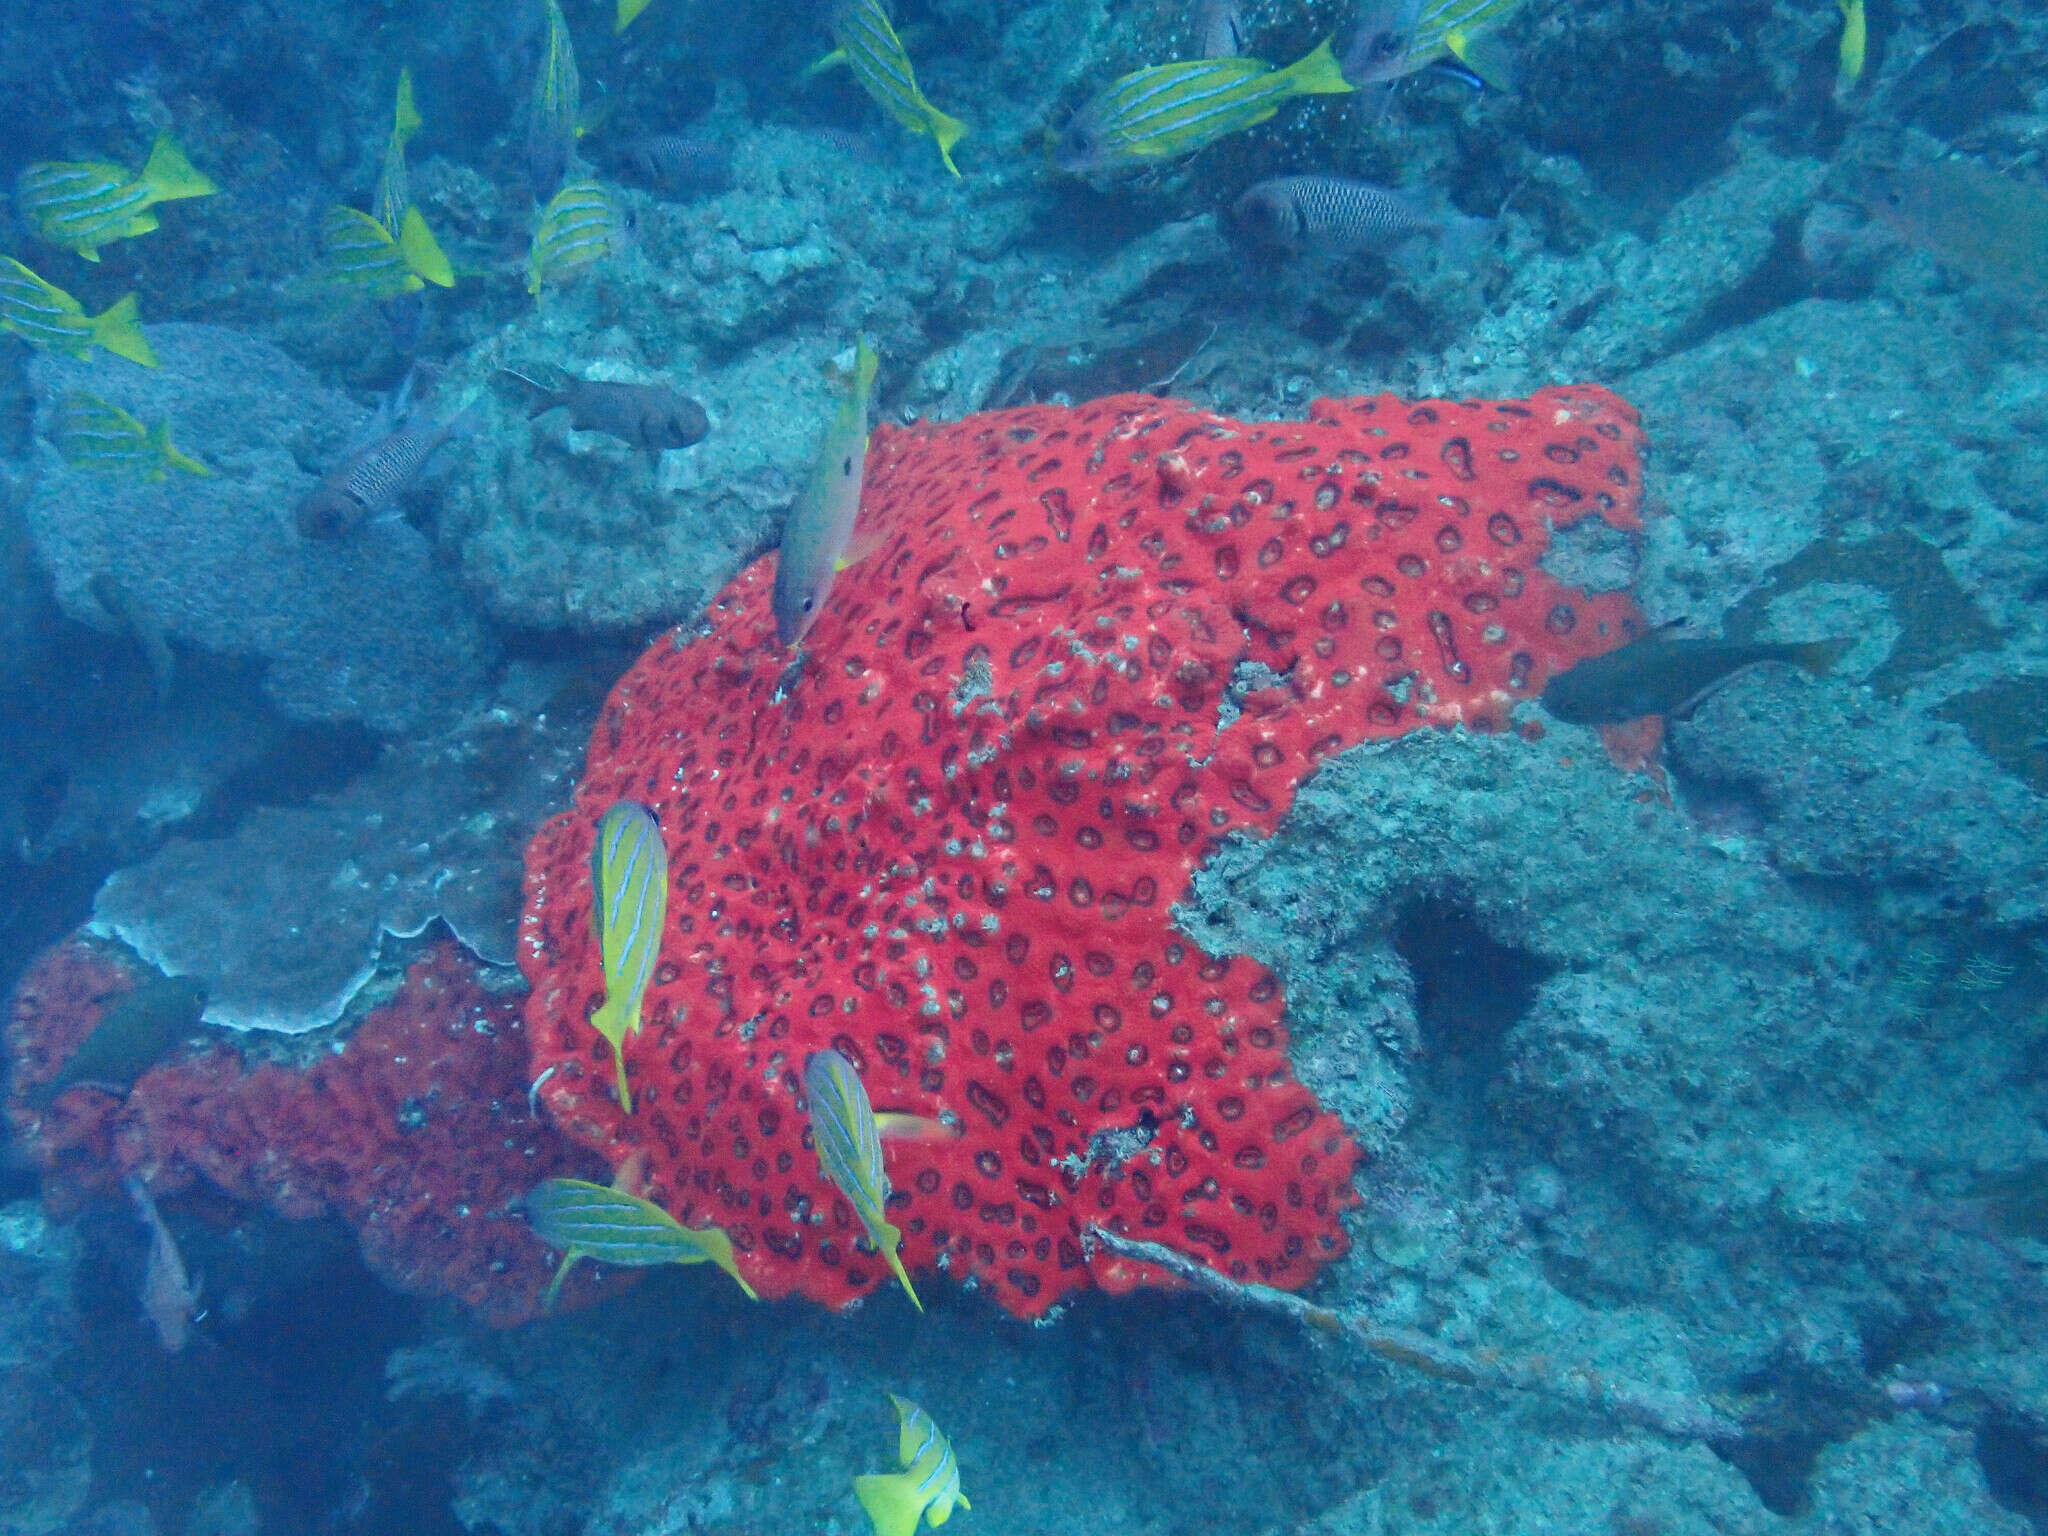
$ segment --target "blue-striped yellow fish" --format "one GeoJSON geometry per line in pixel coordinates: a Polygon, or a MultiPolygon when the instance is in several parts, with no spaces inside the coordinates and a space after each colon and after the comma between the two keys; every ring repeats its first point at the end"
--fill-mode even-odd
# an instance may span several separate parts
{"type": "Polygon", "coordinates": [[[614,192],[593,179],[566,184],[548,203],[535,230],[528,257],[528,292],[537,296],[544,283],[557,281],[624,248],[630,225],[626,209],[614,192]]]}
{"type": "Polygon", "coordinates": [[[781,538],[772,603],[781,644],[792,647],[802,639],[822,611],[838,571],[853,562],[847,557],[858,515],[869,434],[869,403],[879,360],[864,335],[858,341],[851,385],[826,433],[806,489],[787,516],[781,538]]]}
{"type": "Polygon", "coordinates": [[[371,215],[344,205],[334,205],[327,210],[322,227],[325,274],[331,281],[359,288],[371,297],[390,298],[422,289],[429,282],[444,287],[453,286],[453,270],[416,207],[405,208],[396,234],[371,215]]]}
{"type": "Polygon", "coordinates": [[[897,1251],[902,1232],[886,1220],[885,1209],[891,1188],[883,1165],[880,1133],[868,1094],[850,1062],[836,1050],[826,1049],[811,1056],[805,1066],[804,1079],[814,1143],[822,1172],[847,1198],[871,1239],[919,1311],[922,1307],[897,1251]]]}
{"type": "Polygon", "coordinates": [[[22,172],[16,185],[16,204],[24,223],[44,240],[72,250],[89,261],[97,261],[99,248],[116,240],[138,236],[160,227],[152,207],[163,202],[213,195],[219,187],[193,167],[177,144],[166,134],[158,138],[144,167],[138,174],[110,161],[38,162],[22,172]]]}
{"type": "Polygon", "coordinates": [[[637,802],[621,800],[612,804],[598,821],[590,858],[593,920],[606,988],[605,999],[589,1022],[613,1046],[619,1103],[629,1115],[633,1107],[623,1059],[623,1041],[641,1027],[641,1000],[657,963],[663,939],[668,889],[667,855],[654,812],[637,802]]]}
{"type": "Polygon", "coordinates": [[[844,63],[865,92],[907,129],[932,136],[948,171],[959,176],[949,151],[967,131],[965,125],[937,109],[921,92],[906,51],[877,0],[843,0],[832,16],[831,29],[837,48],[809,68],[807,75],[844,63]]]}
{"type": "Polygon", "coordinates": [[[388,231],[400,228],[406,211],[412,206],[405,150],[411,138],[424,125],[415,101],[409,69],[402,69],[397,84],[393,126],[386,142],[374,203],[374,218],[388,231]]]}
{"type": "Polygon", "coordinates": [[[1232,57],[1196,60],[1152,66],[1119,78],[1082,107],[1061,133],[1053,148],[1055,163],[1072,174],[1097,177],[1138,169],[1193,153],[1220,138],[1272,118],[1282,102],[1300,95],[1345,93],[1354,87],[1344,79],[1327,39],[1305,57],[1282,69],[1255,58],[1232,57]]]}
{"type": "Polygon", "coordinates": [[[47,437],[67,463],[81,468],[160,481],[173,469],[200,476],[212,476],[211,468],[181,452],[172,444],[168,420],[149,428],[127,411],[93,395],[74,390],[61,397],[49,424],[47,437]]]}
{"type": "Polygon", "coordinates": [[[529,102],[527,128],[527,161],[532,194],[536,200],[545,200],[556,192],[569,168],[579,134],[581,109],[580,78],[566,19],[557,0],[544,0],[545,37],[541,60],[529,102]]]}
{"type": "Polygon", "coordinates": [[[1343,73],[1354,85],[1385,84],[1454,59],[1496,89],[1512,89],[1506,54],[1485,36],[1511,18],[1526,0],[1367,0],[1343,58],[1343,73]]]}
{"type": "Polygon", "coordinates": [[[925,1520],[934,1528],[946,1524],[955,1508],[972,1509],[961,1488],[958,1464],[950,1441],[922,1408],[902,1396],[888,1394],[899,1421],[898,1455],[903,1471],[890,1474],[868,1474],[854,1478],[854,1489],[879,1536],[912,1536],[925,1520]]]}
{"type": "Polygon", "coordinates": [[[1849,97],[1859,82],[1865,69],[1868,40],[1868,31],[1864,0],[1836,0],[1844,21],[1838,49],[1838,67],[1834,93],[1837,100],[1849,97]]]}
{"type": "Polygon", "coordinates": [[[545,1305],[551,1307],[569,1270],[580,1257],[618,1266],[713,1263],[732,1277],[751,1301],[760,1299],[737,1268],[732,1243],[721,1228],[687,1229],[661,1206],[621,1190],[577,1179],[552,1178],[536,1186],[523,1200],[528,1223],[539,1237],[565,1254],[546,1295],[545,1305]]]}
{"type": "Polygon", "coordinates": [[[86,360],[94,345],[147,367],[158,367],[158,360],[140,328],[135,295],[126,295],[98,316],[87,316],[77,300],[11,257],[0,257],[0,327],[18,334],[33,344],[86,360]]]}

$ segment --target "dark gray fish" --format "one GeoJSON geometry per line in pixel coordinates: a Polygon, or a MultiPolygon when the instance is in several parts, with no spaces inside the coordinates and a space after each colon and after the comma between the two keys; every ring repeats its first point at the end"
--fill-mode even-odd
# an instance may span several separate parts
{"type": "Polygon", "coordinates": [[[535,395],[528,417],[535,417],[557,407],[569,410],[571,427],[579,431],[601,432],[652,453],[688,447],[702,440],[708,432],[708,417],[699,403],[666,386],[582,379],[556,369],[543,379],[505,368],[501,372],[525,386],[535,395]]]}
{"type": "Polygon", "coordinates": [[[197,1025],[203,1005],[203,992],[190,978],[158,976],[144,980],[113,1004],[52,1079],[27,1091],[27,1101],[40,1110],[70,1088],[87,1084],[123,1091],[166,1055],[178,1039],[197,1025]]]}
{"type": "Polygon", "coordinates": [[[1474,250],[1490,226],[1489,220],[1454,214],[1438,214],[1404,193],[1359,180],[1334,176],[1309,174],[1274,178],[1252,185],[1233,203],[1225,223],[1236,238],[1257,246],[1291,252],[1390,252],[1414,239],[1437,239],[1454,258],[1474,250]]]}
{"type": "Polygon", "coordinates": [[[1658,631],[1610,652],[1583,661],[1551,679],[1541,694],[1541,704],[1553,717],[1568,723],[1593,726],[1616,724],[1652,715],[1683,720],[1720,687],[1745,669],[1769,662],[1784,662],[1824,677],[1849,644],[1842,640],[1796,643],[1744,643],[1702,639],[1671,638],[1658,631]]]}
{"type": "Polygon", "coordinates": [[[467,412],[442,422],[420,413],[408,416],[387,434],[377,437],[344,459],[298,505],[295,516],[300,534],[309,539],[336,539],[348,536],[374,516],[395,506],[437,449],[454,434],[466,428],[467,412]]]}
{"type": "Polygon", "coordinates": [[[674,194],[706,194],[725,190],[733,184],[733,157],[730,145],[707,133],[660,133],[632,139],[621,146],[619,152],[637,180],[658,191],[674,194]]]}

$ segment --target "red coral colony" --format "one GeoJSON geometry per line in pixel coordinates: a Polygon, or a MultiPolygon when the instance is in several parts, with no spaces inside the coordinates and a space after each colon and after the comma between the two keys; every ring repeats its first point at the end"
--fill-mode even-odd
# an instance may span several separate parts
{"type": "Polygon", "coordinates": [[[659,641],[618,684],[597,726],[576,803],[532,842],[522,943],[532,1066],[556,1121],[615,1165],[645,1156],[648,1194],[688,1224],[724,1226],[756,1288],[841,1305],[889,1279],[809,1147],[801,1078],[807,1055],[830,1045],[856,1065],[877,1108],[940,1118],[955,1136],[886,1144],[905,1264],[972,1278],[1018,1315],[1038,1316],[1080,1286],[1124,1290],[1165,1277],[1083,1242],[1095,1224],[1165,1243],[1235,1277],[1298,1288],[1341,1249],[1356,1145],[1289,1072],[1278,982],[1247,958],[1206,955],[1174,931],[1171,909],[1219,838],[1275,829],[1301,781],[1343,747],[1433,724],[1495,730],[1556,671],[1627,638],[1632,604],[1567,587],[1538,564],[1556,529],[1588,516],[1638,527],[1640,434],[1630,407],[1601,389],[1573,386],[1517,402],[1316,401],[1305,423],[1247,424],[1144,396],[1028,408],[875,433],[864,486],[863,561],[843,572],[798,664],[776,644],[767,559],[734,580],[699,627],[659,641]],[[672,871],[668,929],[639,1034],[624,1047],[638,1113],[615,1104],[608,1048],[587,1022],[605,991],[592,926],[588,855],[597,816],[625,796],[657,812],[672,871]]]}

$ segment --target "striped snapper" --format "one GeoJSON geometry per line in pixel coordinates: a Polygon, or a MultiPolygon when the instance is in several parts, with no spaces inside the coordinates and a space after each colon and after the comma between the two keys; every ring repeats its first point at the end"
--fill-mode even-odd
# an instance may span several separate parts
{"type": "Polygon", "coordinates": [[[1525,0],[1368,0],[1343,60],[1343,75],[1356,86],[1390,82],[1454,58],[1496,88],[1511,89],[1505,57],[1482,42],[1482,35],[1509,20],[1525,0]]]}
{"type": "Polygon", "coordinates": [[[322,232],[326,277],[338,283],[359,287],[372,297],[388,298],[419,291],[429,282],[445,288],[454,285],[453,270],[416,207],[407,207],[399,220],[396,237],[383,222],[350,206],[333,205],[324,216],[322,232]]]}
{"type": "Polygon", "coordinates": [[[27,166],[16,182],[16,204],[24,223],[49,243],[71,249],[89,261],[98,261],[98,247],[158,229],[159,223],[151,207],[162,202],[213,195],[220,189],[192,166],[176,143],[167,134],[157,138],[144,168],[138,174],[110,161],[41,162],[27,166]]]}
{"type": "Polygon", "coordinates": [[[842,63],[848,66],[863,90],[906,129],[932,136],[947,170],[957,177],[959,173],[949,151],[967,132],[965,125],[940,111],[923,95],[906,52],[878,0],[845,0],[833,14],[831,29],[837,48],[806,70],[806,77],[842,63]]]}
{"type": "Polygon", "coordinates": [[[580,78],[566,19],[557,0],[543,0],[547,36],[529,104],[527,130],[527,161],[533,196],[542,200],[556,192],[570,164],[580,129],[580,78]]]}
{"type": "Polygon", "coordinates": [[[409,69],[402,69],[397,85],[393,126],[386,142],[374,203],[376,220],[388,231],[399,228],[406,212],[412,205],[409,187],[409,174],[405,156],[408,142],[424,123],[416,107],[409,69]]]}
{"type": "Polygon", "coordinates": [[[878,364],[877,356],[863,335],[857,345],[852,384],[823,440],[811,479],[786,518],[780,544],[772,603],[780,644],[792,647],[802,640],[821,612],[839,570],[854,562],[849,555],[859,511],[869,433],[868,408],[878,364]]]}
{"type": "Polygon", "coordinates": [[[38,346],[86,360],[95,345],[146,367],[160,365],[139,326],[136,297],[129,293],[98,316],[87,316],[77,300],[12,258],[0,256],[0,326],[38,346]]]}
{"type": "Polygon", "coordinates": [[[300,534],[309,539],[332,540],[350,535],[371,517],[393,509],[434,453],[448,438],[468,429],[474,413],[467,409],[442,422],[422,412],[407,413],[391,431],[377,435],[341,461],[298,505],[294,517],[300,534]]]}
{"type": "Polygon", "coordinates": [[[624,248],[629,228],[627,212],[611,191],[595,180],[583,180],[564,186],[548,203],[535,230],[528,257],[528,292],[537,296],[544,282],[556,281],[624,248]]]}
{"type": "Polygon", "coordinates": [[[607,995],[589,1022],[613,1046],[619,1103],[627,1114],[634,1110],[623,1059],[623,1040],[641,1028],[641,1003],[664,939],[669,865],[656,815],[639,802],[620,800],[609,806],[598,821],[590,856],[593,925],[599,948],[607,995]]]}
{"type": "Polygon", "coordinates": [[[48,429],[49,440],[68,464],[97,471],[136,476],[153,482],[163,480],[172,468],[199,476],[212,476],[212,469],[182,453],[172,444],[168,419],[149,429],[130,413],[94,395],[74,390],[61,397],[48,429]]]}
{"type": "Polygon", "coordinates": [[[961,1490],[958,1465],[951,1443],[921,1406],[890,1392],[899,1423],[898,1456],[904,1470],[891,1474],[868,1474],[854,1478],[855,1492],[874,1525],[876,1536],[912,1536],[924,1520],[935,1528],[948,1522],[955,1506],[970,1510],[972,1505],[961,1490]]]}
{"type": "Polygon", "coordinates": [[[739,1271],[730,1239],[721,1228],[687,1229],[662,1207],[625,1191],[577,1179],[551,1178],[536,1186],[522,1201],[530,1227],[545,1242],[565,1253],[546,1294],[545,1305],[551,1309],[569,1270],[580,1257],[625,1267],[712,1262],[731,1276],[751,1301],[760,1299],[739,1271]]]}
{"type": "Polygon", "coordinates": [[[805,1066],[804,1079],[815,1148],[823,1175],[844,1194],[866,1228],[869,1237],[920,1312],[923,1308],[897,1252],[902,1232],[886,1220],[885,1209],[891,1188],[883,1165],[880,1133],[868,1094],[850,1062],[836,1050],[826,1049],[811,1056],[805,1066]]]}
{"type": "Polygon", "coordinates": [[[1340,72],[1327,38],[1309,54],[1282,69],[1257,59],[1234,57],[1195,60],[1147,67],[1118,79],[1083,106],[1060,135],[1052,150],[1057,165],[1075,175],[1103,176],[1191,154],[1218,139],[1270,119],[1283,101],[1299,95],[1345,93],[1353,89],[1340,72]]]}

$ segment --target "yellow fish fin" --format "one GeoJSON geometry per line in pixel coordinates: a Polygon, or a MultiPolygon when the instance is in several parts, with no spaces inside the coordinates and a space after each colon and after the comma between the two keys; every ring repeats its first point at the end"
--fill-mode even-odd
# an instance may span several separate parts
{"type": "Polygon", "coordinates": [[[680,1228],[689,1241],[700,1250],[703,1258],[713,1263],[730,1276],[750,1300],[759,1301],[759,1297],[738,1269],[733,1247],[727,1234],[720,1228],[715,1226],[703,1229],[680,1228]]]}
{"type": "Polygon", "coordinates": [[[577,1260],[583,1256],[582,1251],[572,1247],[566,1251],[543,1298],[543,1311],[552,1311],[566,1276],[577,1260]]]}
{"type": "Polygon", "coordinates": [[[431,233],[417,207],[408,207],[401,221],[398,243],[409,270],[423,280],[442,287],[453,287],[454,275],[447,258],[431,233]]]}
{"type": "Polygon", "coordinates": [[[136,295],[128,294],[92,321],[91,341],[110,352],[147,367],[158,367],[159,362],[142,331],[139,323],[136,295]]]}
{"type": "Polygon", "coordinates": [[[965,125],[926,102],[925,107],[928,128],[937,145],[946,168],[956,177],[961,175],[951,157],[951,149],[968,131],[965,125]]]}
{"type": "Polygon", "coordinates": [[[914,1536],[924,1512],[924,1504],[917,1495],[917,1478],[907,1471],[890,1474],[866,1474],[854,1478],[854,1490],[873,1525],[877,1536],[914,1536]]]}
{"type": "Polygon", "coordinates": [[[220,190],[216,184],[193,167],[180,148],[167,134],[157,139],[140,178],[149,188],[149,201],[158,202],[213,195],[220,190]]]}
{"type": "Polygon", "coordinates": [[[900,1229],[885,1221],[880,1221],[870,1232],[871,1238],[920,1314],[924,1309],[897,1252],[902,1236],[900,1229]]]}
{"type": "Polygon", "coordinates": [[[847,64],[848,59],[845,47],[839,47],[822,57],[807,68],[801,78],[808,79],[831,68],[847,64]]]}
{"type": "Polygon", "coordinates": [[[621,33],[641,14],[648,8],[652,0],[617,0],[615,27],[615,34],[621,33]]]}
{"type": "Polygon", "coordinates": [[[160,226],[158,218],[152,211],[145,209],[134,218],[121,232],[123,238],[131,238],[157,230],[160,226]]]}
{"type": "Polygon", "coordinates": [[[417,108],[409,68],[402,68],[397,85],[393,132],[402,144],[409,140],[424,124],[417,108]]]}
{"type": "Polygon", "coordinates": [[[186,455],[176,448],[171,440],[169,421],[160,421],[149,433],[149,443],[161,456],[168,467],[203,477],[211,477],[214,472],[206,465],[186,455]]]}
{"type": "Polygon", "coordinates": [[[1356,88],[1344,76],[1333,51],[1331,39],[1327,37],[1309,54],[1284,69],[1290,95],[1349,93],[1356,88]]]}
{"type": "Polygon", "coordinates": [[[1472,34],[1455,30],[1445,36],[1445,44],[1457,59],[1487,86],[1504,94],[1514,94],[1518,78],[1512,53],[1496,32],[1472,34]]]}

